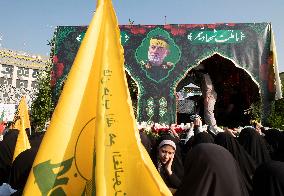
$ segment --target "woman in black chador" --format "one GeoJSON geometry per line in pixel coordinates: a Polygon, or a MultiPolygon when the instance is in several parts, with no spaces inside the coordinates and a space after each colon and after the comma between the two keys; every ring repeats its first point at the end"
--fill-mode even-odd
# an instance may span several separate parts
{"type": "Polygon", "coordinates": [[[249,192],[252,193],[252,178],[254,174],[256,168],[256,164],[252,157],[246,152],[246,151],[231,134],[227,132],[222,132],[224,133],[219,133],[215,138],[215,143],[225,148],[229,151],[230,151],[233,156],[239,165],[242,173],[244,177],[245,183],[249,192]]]}
{"type": "Polygon", "coordinates": [[[157,143],[157,150],[154,158],[154,162],[159,173],[164,181],[168,187],[172,189],[176,189],[180,186],[184,171],[181,157],[180,148],[178,144],[177,140],[170,135],[165,135],[161,137],[161,138],[157,143]]]}
{"type": "Polygon", "coordinates": [[[264,138],[253,128],[251,127],[247,127],[242,130],[238,138],[239,143],[243,146],[246,151],[250,154],[255,161],[257,166],[261,164],[261,163],[268,162],[271,160],[269,152],[267,146],[268,145],[264,138]]]}
{"type": "Polygon", "coordinates": [[[253,190],[254,196],[284,196],[284,163],[279,161],[270,161],[270,162],[262,164],[256,169],[255,174],[253,180],[253,190]]]}
{"type": "Polygon", "coordinates": [[[192,148],[188,153],[185,162],[185,173],[180,187],[176,192],[175,196],[241,196],[247,196],[248,192],[244,183],[243,177],[239,167],[236,162],[231,153],[221,146],[215,144],[207,143],[202,143],[192,148]]]}

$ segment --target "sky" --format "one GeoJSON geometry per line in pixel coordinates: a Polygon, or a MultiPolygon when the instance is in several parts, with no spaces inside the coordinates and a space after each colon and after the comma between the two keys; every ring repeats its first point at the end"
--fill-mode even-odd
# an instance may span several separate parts
{"type": "MultiPolygon", "coordinates": [[[[117,15],[119,24],[128,24],[129,20],[134,21],[134,24],[168,24],[198,24],[223,23],[242,23],[265,22],[271,22],[275,37],[278,59],[279,71],[284,73],[284,0],[278,0],[207,0],[113,0],[113,4],[117,15]]],[[[0,0],[0,48],[4,48],[19,51],[24,51],[33,54],[48,56],[50,52],[50,48],[47,44],[52,37],[56,26],[72,25],[76,26],[89,25],[96,7],[96,0],[0,0]]]]}

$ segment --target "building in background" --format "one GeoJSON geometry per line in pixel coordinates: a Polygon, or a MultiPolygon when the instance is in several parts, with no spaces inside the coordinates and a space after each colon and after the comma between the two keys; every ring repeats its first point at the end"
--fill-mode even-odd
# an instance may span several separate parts
{"type": "Polygon", "coordinates": [[[36,94],[38,90],[38,82],[37,77],[41,71],[46,69],[46,68],[50,63],[48,57],[44,57],[35,55],[28,54],[24,52],[13,51],[6,49],[1,49],[0,52],[0,103],[1,105],[0,110],[0,114],[4,113],[6,120],[12,120],[15,108],[15,107],[19,102],[22,96],[25,95],[30,108],[32,102],[36,98],[36,94]]]}

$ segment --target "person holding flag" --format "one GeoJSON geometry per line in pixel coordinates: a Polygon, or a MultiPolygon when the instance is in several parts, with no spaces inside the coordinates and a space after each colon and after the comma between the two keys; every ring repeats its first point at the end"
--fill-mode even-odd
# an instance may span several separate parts
{"type": "Polygon", "coordinates": [[[0,184],[4,182],[0,189],[0,195],[5,195],[9,193],[13,193],[17,190],[11,189],[10,184],[7,184],[10,179],[11,165],[20,154],[25,151],[31,148],[30,142],[26,133],[26,129],[30,129],[30,123],[28,111],[28,107],[24,95],[20,101],[17,111],[15,113],[12,128],[6,136],[5,134],[5,138],[3,142],[1,142],[0,149],[1,149],[0,158],[0,184]]]}

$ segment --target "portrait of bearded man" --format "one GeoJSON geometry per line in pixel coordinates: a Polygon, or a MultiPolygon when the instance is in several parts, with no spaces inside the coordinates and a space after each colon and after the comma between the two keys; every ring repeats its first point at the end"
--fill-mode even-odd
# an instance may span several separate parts
{"type": "Polygon", "coordinates": [[[150,43],[148,51],[148,61],[145,66],[148,69],[150,69],[154,67],[158,67],[162,69],[168,69],[174,65],[173,63],[169,62],[165,62],[164,59],[168,56],[169,52],[170,54],[169,45],[166,39],[160,36],[157,36],[150,39],[150,43]]]}

